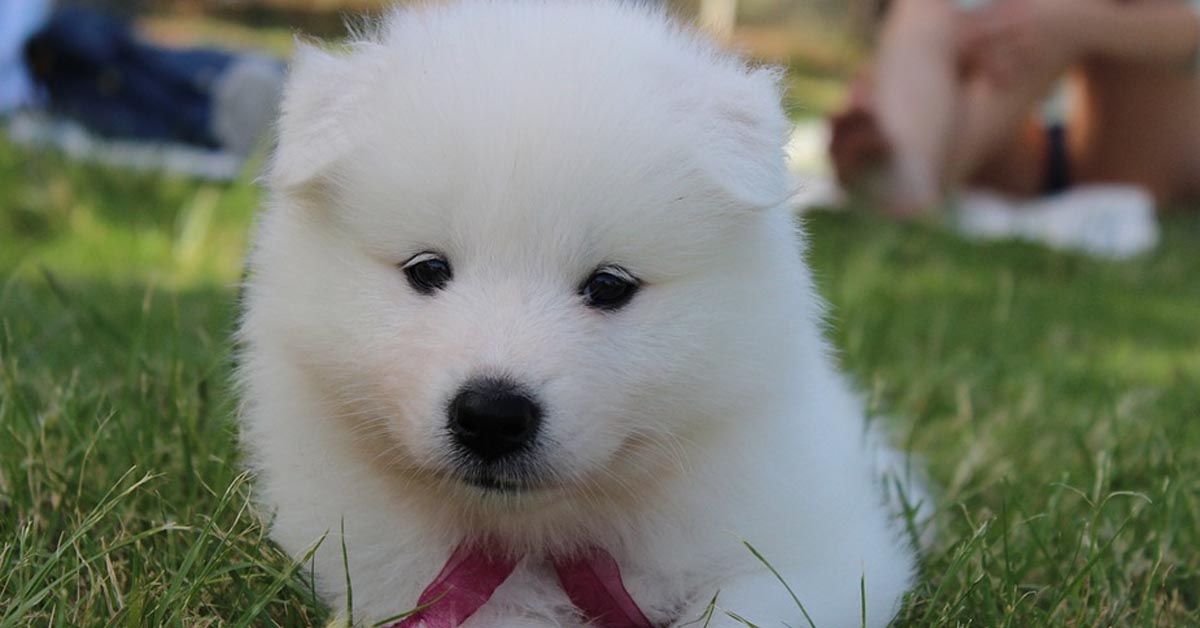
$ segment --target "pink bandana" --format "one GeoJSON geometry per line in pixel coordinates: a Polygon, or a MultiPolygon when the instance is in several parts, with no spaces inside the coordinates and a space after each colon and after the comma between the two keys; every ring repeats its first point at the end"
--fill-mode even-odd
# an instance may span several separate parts
{"type": "MultiPolygon", "coordinates": [[[[419,597],[418,606],[421,610],[386,628],[457,628],[483,605],[514,570],[519,558],[497,558],[477,546],[463,544],[456,549],[441,571],[419,597]]],[[[596,547],[584,553],[565,559],[554,559],[553,563],[563,589],[574,604],[589,621],[600,628],[654,628],[624,588],[617,563],[609,553],[596,547]]]]}

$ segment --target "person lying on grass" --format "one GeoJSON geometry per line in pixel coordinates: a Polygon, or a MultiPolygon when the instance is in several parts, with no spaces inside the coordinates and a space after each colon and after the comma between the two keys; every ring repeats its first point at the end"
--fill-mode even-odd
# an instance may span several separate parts
{"type": "Polygon", "coordinates": [[[250,53],[214,48],[168,48],[144,40],[125,19],[81,6],[54,9],[47,0],[0,0],[0,116],[24,109],[43,109],[76,121],[94,133],[114,139],[181,143],[243,155],[252,152],[274,118],[285,69],[281,61],[250,53]]]}

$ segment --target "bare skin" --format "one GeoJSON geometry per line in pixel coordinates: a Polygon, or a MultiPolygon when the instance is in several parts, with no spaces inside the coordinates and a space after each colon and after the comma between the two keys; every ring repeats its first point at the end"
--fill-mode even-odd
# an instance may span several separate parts
{"type": "Polygon", "coordinates": [[[833,156],[843,182],[852,184],[867,162],[882,159],[888,164],[886,202],[895,215],[912,216],[936,206],[945,192],[966,185],[986,187],[1017,197],[1037,196],[1043,189],[1048,142],[1035,110],[1062,78],[1070,77],[1080,97],[1067,120],[1072,182],[1120,182],[1145,186],[1164,204],[1200,197],[1200,73],[1190,66],[1200,43],[1200,18],[1187,4],[1174,0],[996,0],[983,8],[964,13],[947,0],[896,0],[881,30],[878,53],[871,72],[857,82],[846,111],[834,118],[833,156]]]}

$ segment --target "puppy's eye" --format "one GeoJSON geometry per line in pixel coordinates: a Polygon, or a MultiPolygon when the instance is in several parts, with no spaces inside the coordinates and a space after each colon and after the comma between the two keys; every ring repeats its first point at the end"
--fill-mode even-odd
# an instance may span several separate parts
{"type": "Polygon", "coordinates": [[[630,301],[640,286],[639,281],[622,268],[615,266],[605,266],[596,270],[580,287],[580,294],[588,306],[597,309],[608,311],[619,309],[630,301]]]}
{"type": "Polygon", "coordinates": [[[410,285],[420,294],[428,295],[442,288],[452,279],[453,275],[450,265],[444,257],[432,252],[425,252],[415,256],[401,266],[410,285]]]}

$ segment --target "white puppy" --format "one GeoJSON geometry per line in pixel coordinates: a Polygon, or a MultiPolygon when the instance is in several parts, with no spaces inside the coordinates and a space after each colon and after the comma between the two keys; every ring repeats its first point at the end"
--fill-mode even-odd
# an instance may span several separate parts
{"type": "Polygon", "coordinates": [[[413,608],[458,546],[478,548],[468,563],[502,555],[505,566],[462,625],[479,627],[683,625],[701,616],[719,591],[711,626],[739,625],[723,608],[762,626],[809,625],[788,591],[741,542],[749,542],[780,572],[818,627],[850,626],[888,624],[910,582],[915,556],[884,500],[877,455],[867,446],[863,407],[836,372],[820,330],[822,312],[788,208],[789,186],[782,149],[787,129],[774,70],[751,68],[649,8],[606,0],[478,0],[393,12],[374,35],[341,52],[300,49],[285,92],[278,149],[266,180],[270,196],[251,255],[242,328],[243,433],[278,543],[298,556],[328,534],[313,557],[318,588],[335,608],[344,609],[352,595],[354,618],[378,620],[413,608]],[[593,616],[555,571],[587,554],[616,565],[622,580],[598,578],[614,600],[628,595],[636,607],[627,620],[593,616]]]}

